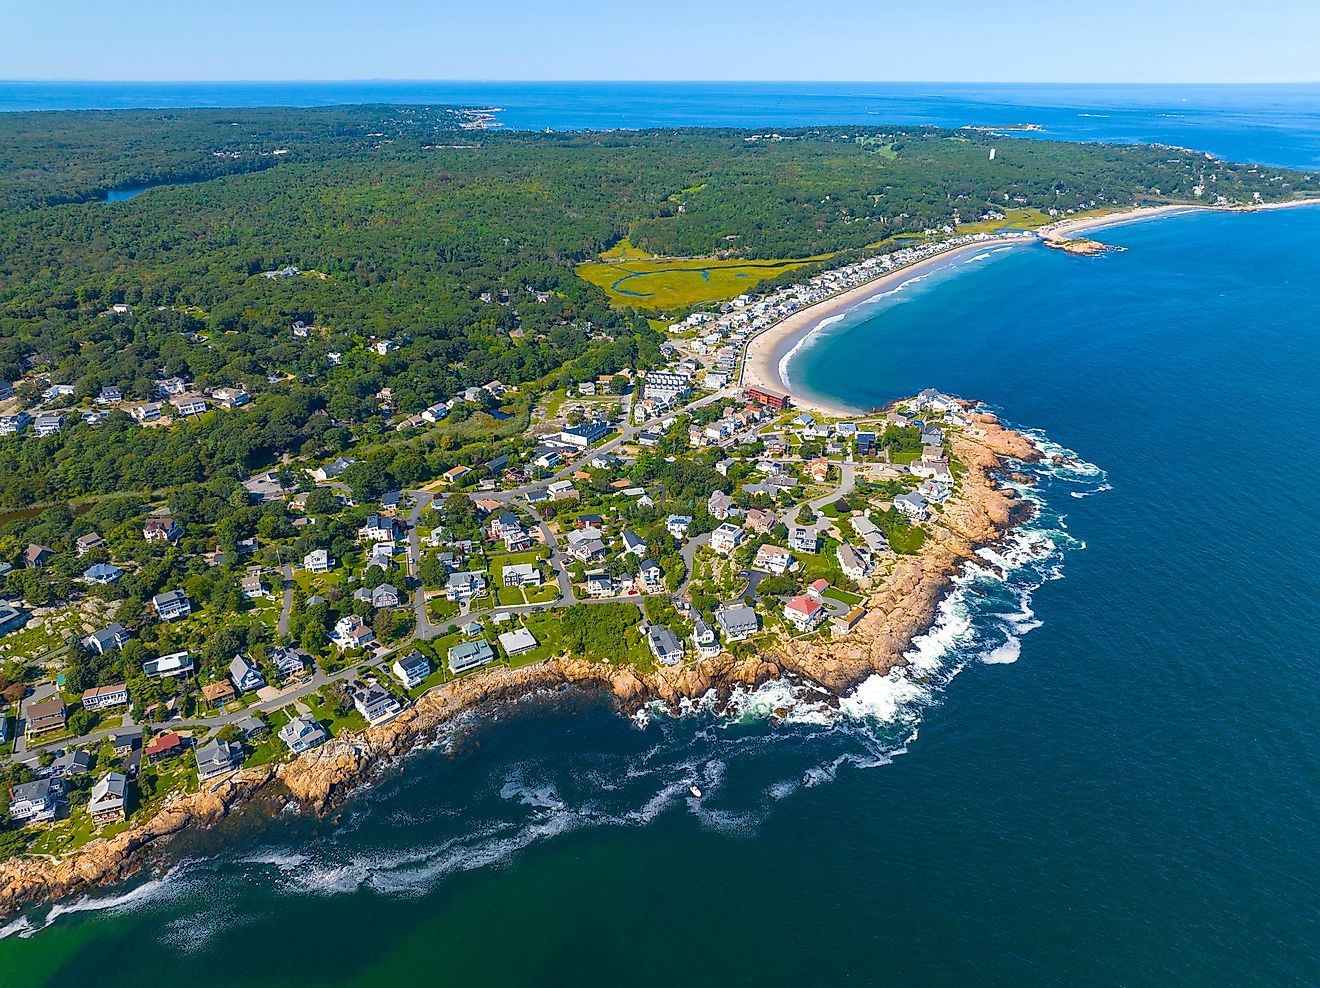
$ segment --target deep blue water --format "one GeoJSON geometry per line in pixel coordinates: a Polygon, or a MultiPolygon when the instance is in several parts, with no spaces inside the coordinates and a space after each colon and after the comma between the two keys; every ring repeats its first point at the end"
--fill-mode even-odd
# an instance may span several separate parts
{"type": "Polygon", "coordinates": [[[1036,124],[1046,128],[1037,136],[1067,140],[1154,141],[1193,147],[1231,158],[1299,167],[1320,167],[1320,85],[1255,86],[947,84],[933,83],[610,83],[424,82],[158,83],[0,82],[0,111],[52,109],[207,106],[322,105],[369,102],[425,102],[500,107],[506,126],[535,129],[626,128],[697,125],[742,127],[896,123],[946,126],[1036,124]]]}
{"type": "MultiPolygon", "coordinates": [[[[791,367],[816,392],[864,406],[933,386],[979,398],[1079,455],[1079,468],[1036,470],[1041,517],[1011,545],[968,574],[912,657],[919,676],[870,682],[833,717],[800,695],[791,724],[772,729],[764,714],[790,699],[781,688],[748,699],[744,717],[657,717],[644,729],[585,699],[542,698],[495,718],[476,717],[325,821],[284,814],[189,836],[180,865],[70,904],[36,910],[0,931],[0,984],[133,984],[706,984],[1193,985],[1313,984],[1320,980],[1320,688],[1316,681],[1320,524],[1314,493],[1320,483],[1320,207],[1237,215],[1200,213],[1111,228],[1102,236],[1128,250],[1085,260],[1034,247],[1007,250],[931,277],[837,323],[791,367]]],[[[1258,156],[1295,164],[1320,138],[1317,127],[1283,133],[1258,156]]],[[[1230,119],[1220,140],[1246,139],[1230,119]]]]}

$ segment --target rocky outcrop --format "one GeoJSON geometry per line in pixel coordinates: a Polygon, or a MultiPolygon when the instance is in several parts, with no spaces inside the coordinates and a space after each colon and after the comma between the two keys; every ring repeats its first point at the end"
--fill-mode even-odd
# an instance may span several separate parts
{"type": "Polygon", "coordinates": [[[994,416],[970,413],[972,425],[951,439],[954,457],[967,468],[957,495],[946,503],[919,555],[898,557],[891,570],[869,596],[867,614],[848,637],[773,647],[763,654],[740,658],[724,655],[646,672],[565,655],[519,669],[498,668],[435,688],[390,723],[330,741],[285,764],[245,769],[195,794],[174,796],[147,821],[111,838],[96,840],[64,859],[13,858],[0,863],[0,916],[8,916],[25,904],[62,897],[90,885],[123,879],[141,866],[149,850],[185,827],[214,824],[261,791],[293,799],[315,812],[324,812],[377,768],[407,753],[465,711],[547,690],[571,687],[604,691],[629,713],[655,699],[672,706],[713,693],[722,701],[736,689],[751,689],[788,674],[816,683],[840,695],[872,675],[899,667],[912,640],[930,626],[940,601],[962,563],[1024,519],[1025,506],[994,479],[1008,458],[1028,462],[1040,459],[1035,446],[1023,436],[1003,428],[994,416]]]}
{"type": "Polygon", "coordinates": [[[837,694],[843,694],[873,674],[884,674],[904,663],[903,656],[914,638],[929,629],[939,603],[963,562],[973,557],[977,548],[998,541],[1010,528],[1024,520],[1025,506],[996,481],[994,474],[1004,467],[1007,459],[1031,462],[1039,459],[1039,451],[1024,436],[1003,428],[992,414],[972,414],[973,427],[951,437],[954,457],[968,468],[958,495],[946,503],[919,555],[898,557],[891,571],[869,595],[867,613],[847,637],[776,650],[771,657],[786,671],[818,683],[837,694]]]}
{"type": "Polygon", "coordinates": [[[241,771],[194,794],[176,795],[144,823],[111,837],[94,841],[64,859],[15,857],[0,863],[0,916],[8,916],[26,903],[56,899],[91,885],[124,879],[140,866],[148,849],[160,841],[192,825],[208,825],[219,821],[235,806],[268,784],[276,774],[275,766],[265,766],[241,771]]]}

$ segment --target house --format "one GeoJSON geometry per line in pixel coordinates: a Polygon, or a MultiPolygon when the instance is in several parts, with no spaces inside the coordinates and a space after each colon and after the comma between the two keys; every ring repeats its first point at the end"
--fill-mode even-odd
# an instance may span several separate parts
{"type": "Polygon", "coordinates": [[[227,410],[232,410],[248,403],[250,399],[244,387],[221,387],[213,390],[210,395],[216,403],[227,410]]]}
{"type": "Polygon", "coordinates": [[[757,534],[769,534],[779,521],[773,512],[758,508],[753,508],[748,511],[744,520],[744,527],[757,534]]]}
{"type": "Polygon", "coordinates": [[[569,554],[580,561],[586,563],[605,556],[607,552],[605,545],[600,538],[589,535],[584,532],[574,532],[569,537],[569,554]]]}
{"type": "Polygon", "coordinates": [[[335,625],[335,629],[330,638],[341,650],[349,650],[364,647],[375,641],[374,632],[356,615],[349,615],[340,619],[335,625]]]}
{"type": "Polygon", "coordinates": [[[429,423],[435,424],[439,422],[449,414],[450,409],[448,403],[440,402],[427,407],[420,413],[422,419],[429,423]]]}
{"type": "Polygon", "coordinates": [[[730,555],[743,538],[743,530],[737,526],[725,521],[711,533],[709,545],[712,550],[722,555],[730,555]]]}
{"type": "Polygon", "coordinates": [[[917,492],[931,504],[943,504],[951,496],[952,490],[947,484],[934,479],[928,479],[920,485],[917,492]]]}
{"type": "Polygon", "coordinates": [[[669,515],[666,521],[666,529],[669,534],[676,539],[681,540],[685,538],[688,530],[693,520],[691,516],[679,515],[669,515]]]}
{"type": "Polygon", "coordinates": [[[830,588],[830,583],[826,580],[822,578],[814,581],[809,585],[807,591],[808,595],[817,600],[821,599],[830,588]]]}
{"type": "Polygon", "coordinates": [[[787,571],[793,560],[791,552],[787,549],[766,543],[759,548],[753,561],[753,567],[777,575],[781,575],[787,571]]]}
{"type": "Polygon", "coordinates": [[[58,695],[47,700],[30,704],[25,712],[25,737],[29,740],[48,734],[64,730],[66,723],[66,709],[63,701],[58,695]]]}
{"type": "Polygon", "coordinates": [[[405,527],[394,517],[373,514],[367,517],[365,524],[358,532],[359,540],[376,542],[395,541],[407,533],[405,527]]]}
{"type": "Polygon", "coordinates": [[[327,572],[333,567],[334,562],[328,555],[327,549],[315,549],[305,555],[303,559],[303,568],[312,573],[318,574],[327,572]]]}
{"type": "Polygon", "coordinates": [[[859,553],[857,549],[847,543],[843,543],[836,549],[836,555],[841,571],[849,578],[855,580],[862,580],[870,574],[870,565],[869,560],[859,553]]]}
{"type": "Polygon", "coordinates": [[[337,477],[353,464],[354,460],[340,457],[329,463],[310,471],[310,475],[318,482],[324,483],[337,477]]]}
{"type": "Polygon", "coordinates": [[[858,604],[850,609],[846,614],[832,616],[831,621],[831,633],[836,636],[845,636],[853,630],[867,611],[864,605],[858,604]]]}
{"type": "Polygon", "coordinates": [[[543,578],[539,567],[531,563],[507,565],[503,568],[502,574],[503,586],[508,587],[536,587],[542,584],[543,578]]]}
{"type": "Polygon", "coordinates": [[[830,467],[828,460],[820,457],[809,462],[805,467],[805,471],[810,478],[816,483],[824,483],[828,478],[830,467]]]}
{"type": "Polygon", "coordinates": [[[621,540],[623,548],[623,552],[641,558],[647,556],[647,546],[644,540],[637,534],[629,530],[624,530],[621,535],[621,540]]]}
{"type": "Polygon", "coordinates": [[[802,595],[791,599],[785,606],[784,611],[786,619],[800,631],[808,631],[814,629],[825,617],[824,607],[816,600],[808,596],[802,595]]]}
{"type": "Polygon", "coordinates": [[[178,395],[171,396],[169,400],[180,416],[194,416],[203,414],[208,408],[206,399],[196,393],[186,393],[178,395]]]}
{"type": "Polygon", "coordinates": [[[111,744],[115,755],[122,758],[128,756],[136,747],[140,746],[142,735],[139,730],[127,730],[111,735],[111,744]]]}
{"type": "Polygon", "coordinates": [[[392,665],[392,670],[395,676],[406,689],[411,689],[421,683],[431,672],[429,661],[420,651],[413,651],[407,656],[397,659],[392,665]]]}
{"type": "Polygon", "coordinates": [[[123,571],[116,566],[106,563],[97,563],[90,567],[83,573],[83,577],[92,583],[104,586],[117,582],[123,576],[123,571]]]}
{"type": "Polygon", "coordinates": [[[38,414],[33,420],[32,425],[34,434],[39,437],[46,437],[57,434],[63,427],[63,416],[55,413],[38,414]]]}
{"type": "Polygon", "coordinates": [[[280,681],[284,682],[302,673],[306,667],[306,658],[301,652],[291,648],[274,648],[268,654],[268,658],[275,666],[277,675],[280,681]]]}
{"type": "Polygon", "coordinates": [[[158,594],[152,598],[152,606],[161,620],[166,621],[173,621],[186,617],[191,614],[191,605],[187,596],[180,590],[172,590],[158,594]]]}
{"type": "Polygon", "coordinates": [[[55,557],[55,551],[47,547],[29,543],[24,553],[24,563],[27,568],[40,568],[45,566],[55,557]]]}
{"type": "Polygon", "coordinates": [[[146,402],[129,408],[129,415],[139,423],[155,422],[160,420],[162,413],[162,404],[155,402],[146,402]]]}
{"type": "Polygon", "coordinates": [[[239,694],[260,689],[266,685],[266,680],[257,667],[244,654],[238,654],[232,660],[228,669],[228,675],[239,694]]]}
{"type": "Polygon", "coordinates": [[[31,421],[31,416],[26,412],[21,410],[13,414],[0,416],[0,435],[14,435],[20,433],[31,421]]]}
{"type": "Polygon", "coordinates": [[[538,447],[534,452],[533,464],[538,467],[545,469],[552,469],[558,465],[561,459],[559,451],[552,448],[544,447],[538,447]]]}
{"type": "Polygon", "coordinates": [[[329,739],[329,735],[321,724],[307,713],[293,718],[279,729],[278,736],[293,754],[299,754],[323,743],[329,739]]]}
{"type": "Polygon", "coordinates": [[[216,682],[203,685],[201,689],[202,698],[210,706],[217,708],[236,699],[238,695],[233,684],[227,678],[216,682]]]}
{"type": "Polygon", "coordinates": [[[84,709],[89,710],[96,710],[129,704],[129,691],[124,683],[110,685],[92,688],[83,692],[81,701],[84,709]]]}
{"type": "Polygon", "coordinates": [[[530,631],[525,628],[519,628],[512,631],[502,633],[498,637],[499,644],[510,658],[535,650],[539,643],[530,631]]]}
{"type": "Polygon", "coordinates": [[[86,774],[91,771],[93,761],[90,753],[80,749],[71,749],[64,752],[53,760],[49,768],[50,774],[63,779],[68,779],[78,775],[86,774]]]}
{"type": "Polygon", "coordinates": [[[474,641],[461,642],[451,647],[448,651],[448,662],[451,672],[457,674],[494,661],[496,657],[494,652],[489,643],[482,639],[474,641]]]}
{"type": "Polygon", "coordinates": [[[805,554],[814,554],[817,550],[818,545],[817,536],[814,530],[808,528],[795,526],[790,530],[789,546],[792,551],[805,554]]]}
{"type": "Polygon", "coordinates": [[[612,576],[601,571],[586,574],[585,589],[588,596],[596,598],[604,598],[616,596],[618,592],[618,588],[612,576]]]}
{"type": "Polygon", "coordinates": [[[850,520],[853,530],[863,541],[871,553],[882,553],[890,551],[890,547],[886,538],[879,528],[865,515],[854,515],[850,520]]]}
{"type": "Polygon", "coordinates": [[[195,750],[195,758],[200,782],[228,773],[238,767],[242,756],[241,748],[237,745],[215,738],[195,750]]]}
{"type": "Polygon", "coordinates": [[[913,491],[896,497],[893,502],[893,506],[912,521],[924,521],[927,517],[927,503],[920,493],[913,491]]]}
{"type": "Polygon", "coordinates": [[[453,484],[468,474],[472,473],[472,468],[461,465],[452,468],[441,475],[441,479],[447,484],[453,484]]]}
{"type": "Polygon", "coordinates": [[[104,542],[100,534],[96,532],[90,532],[78,537],[75,541],[75,550],[78,558],[82,558],[92,551],[104,548],[104,542]]]}
{"type": "Polygon", "coordinates": [[[246,575],[241,579],[240,584],[245,599],[256,599],[268,596],[269,590],[260,572],[254,572],[246,575]]]}
{"type": "Polygon", "coordinates": [[[721,650],[715,630],[699,616],[694,623],[693,644],[700,658],[714,658],[721,650]]]}
{"type": "Polygon", "coordinates": [[[639,567],[639,576],[647,592],[657,592],[663,589],[663,573],[661,567],[652,560],[648,559],[642,561],[639,567]]]}
{"type": "Polygon", "coordinates": [[[652,653],[658,662],[663,665],[675,665],[682,662],[684,655],[684,648],[681,640],[668,628],[658,625],[652,625],[647,629],[646,636],[647,643],[652,653]]]}
{"type": "Polygon", "coordinates": [[[10,400],[16,396],[11,382],[0,380],[0,401],[10,400]]]}
{"type": "Polygon", "coordinates": [[[530,545],[531,541],[524,528],[521,520],[514,512],[504,511],[492,516],[487,527],[488,536],[491,540],[503,541],[509,551],[518,551],[530,545]]]}
{"type": "Polygon", "coordinates": [[[85,637],[82,642],[85,648],[103,655],[108,651],[119,649],[129,640],[130,636],[126,629],[118,623],[112,623],[106,627],[85,637]]]}
{"type": "Polygon", "coordinates": [[[176,733],[171,732],[156,736],[144,749],[144,756],[150,764],[158,763],[181,752],[184,747],[183,739],[176,733]]]}
{"type": "Polygon", "coordinates": [[[9,806],[10,817],[13,821],[25,824],[51,821],[55,819],[63,787],[57,778],[48,777],[31,782],[13,786],[9,806]]]}
{"type": "Polygon", "coordinates": [[[717,490],[709,494],[707,505],[708,512],[716,519],[722,521],[728,518],[735,505],[733,499],[723,491],[717,490]]]}
{"type": "Polygon", "coordinates": [[[449,576],[445,587],[446,597],[450,600],[462,603],[484,595],[487,590],[486,574],[481,571],[455,572],[449,576]]]}
{"type": "Polygon", "coordinates": [[[726,642],[732,643],[745,640],[756,634],[759,628],[758,618],[754,609],[747,606],[723,607],[715,613],[715,620],[726,642]]]}
{"type": "Polygon", "coordinates": [[[111,771],[102,776],[92,788],[87,808],[90,816],[99,826],[122,821],[126,818],[125,803],[127,779],[124,774],[111,771]]]}
{"type": "Polygon", "coordinates": [[[170,516],[154,516],[146,519],[143,526],[143,538],[148,541],[157,541],[173,543],[183,535],[183,529],[170,516]]]}
{"type": "Polygon", "coordinates": [[[184,394],[188,388],[187,382],[179,376],[156,380],[156,393],[159,397],[166,398],[184,394]]]}
{"type": "Polygon", "coordinates": [[[395,608],[400,606],[403,598],[399,590],[391,584],[382,584],[370,591],[370,602],[374,608],[395,608]]]}
{"type": "Polygon", "coordinates": [[[143,663],[144,674],[152,678],[184,677],[192,673],[194,669],[194,664],[187,651],[179,651],[151,659],[143,663]]]}

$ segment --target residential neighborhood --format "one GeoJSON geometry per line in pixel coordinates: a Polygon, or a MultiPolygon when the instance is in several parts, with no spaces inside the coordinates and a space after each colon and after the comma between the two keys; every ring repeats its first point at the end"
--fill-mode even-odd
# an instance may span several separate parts
{"type": "MultiPolygon", "coordinates": [[[[726,351],[709,343],[714,334],[734,348],[757,321],[735,302],[728,312],[689,324],[702,332],[670,343],[671,368],[634,377],[637,386],[581,386],[577,405],[483,468],[446,469],[421,487],[375,488],[350,455],[248,478],[241,486],[256,525],[238,530],[185,504],[149,503],[123,521],[90,513],[63,530],[38,525],[9,567],[9,599],[0,606],[0,653],[26,665],[24,694],[12,708],[11,819],[54,829],[42,842],[56,846],[85,813],[97,832],[122,825],[172,786],[205,786],[246,764],[299,754],[349,731],[391,722],[428,690],[495,665],[533,664],[562,651],[658,669],[757,647],[758,638],[848,635],[866,612],[866,592],[901,553],[915,552],[957,485],[958,465],[949,457],[948,432],[969,426],[958,402],[932,391],[877,415],[840,420],[797,412],[781,397],[728,384],[726,351]],[[67,561],[75,576],[62,598],[35,603],[23,594],[34,574],[56,572],[67,561]],[[94,778],[90,789],[65,784],[81,774],[94,778]]],[[[206,414],[185,382],[165,378],[160,396],[180,414],[206,414]]],[[[244,407],[235,391],[204,397],[224,414],[244,407]]]]}

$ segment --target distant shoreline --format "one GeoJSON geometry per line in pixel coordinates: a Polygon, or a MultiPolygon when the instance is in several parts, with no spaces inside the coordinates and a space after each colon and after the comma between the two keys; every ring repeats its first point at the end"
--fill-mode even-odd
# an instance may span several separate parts
{"type": "Polygon", "coordinates": [[[942,267],[955,258],[974,252],[1051,240],[1062,240],[1106,227],[1196,211],[1255,212],[1320,204],[1320,199],[1299,199],[1244,207],[1224,207],[1183,204],[1134,207],[1101,215],[1062,220],[1031,231],[1035,239],[1002,237],[954,247],[889,272],[788,315],[749,339],[745,347],[740,384],[792,396],[795,407],[834,416],[849,416],[866,410],[826,400],[804,392],[786,373],[787,364],[800,349],[809,344],[826,322],[836,320],[869,300],[895,290],[942,267]]]}

